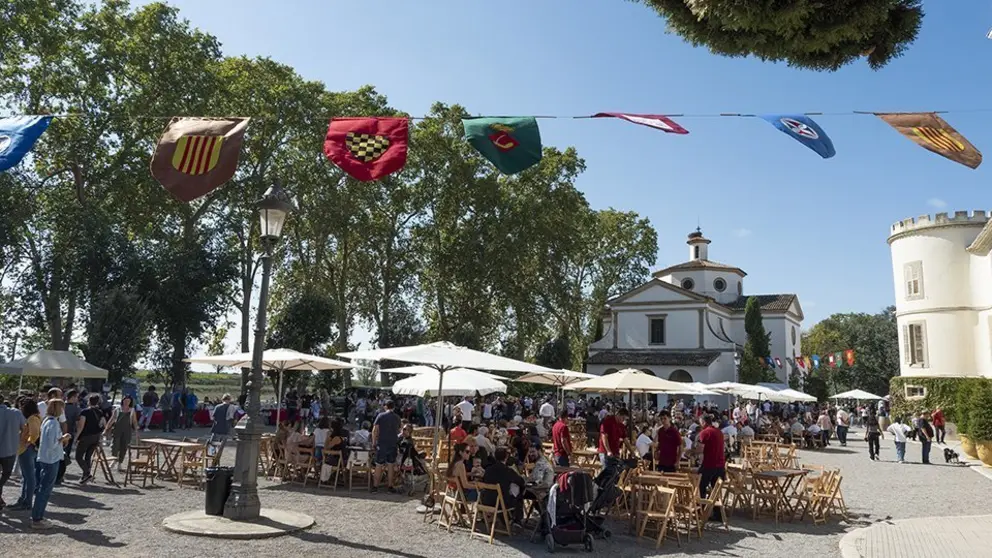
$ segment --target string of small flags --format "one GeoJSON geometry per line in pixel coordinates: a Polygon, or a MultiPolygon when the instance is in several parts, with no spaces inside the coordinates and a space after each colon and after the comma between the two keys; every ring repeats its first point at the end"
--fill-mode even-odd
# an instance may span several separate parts
{"type": "Polygon", "coordinates": [[[847,350],[831,353],[824,355],[799,356],[782,358],[778,357],[764,357],[762,364],[766,367],[774,369],[780,368],[784,368],[784,362],[793,368],[808,372],[821,367],[821,365],[831,368],[840,368],[845,366],[852,367],[855,363],[855,353],[854,349],[847,349],[847,350]]]}
{"type": "MultiPolygon", "coordinates": [[[[589,116],[569,117],[541,116],[511,117],[471,117],[462,120],[464,139],[503,174],[514,175],[541,162],[543,148],[537,119],[550,118],[614,118],[675,135],[685,135],[690,132],[672,118],[714,116],[760,118],[825,159],[833,158],[837,152],[825,130],[810,116],[823,113],[805,113],[760,115],[731,113],[708,115],[677,115],[601,112],[589,116]]],[[[171,117],[156,147],[151,164],[151,173],[173,196],[186,203],[216,190],[233,177],[237,169],[245,132],[251,117],[193,117],[171,117]]],[[[360,181],[374,181],[401,170],[406,165],[411,117],[337,117],[331,119],[324,141],[324,155],[349,175],[360,181]]],[[[935,112],[889,113],[855,112],[841,114],[873,114],[921,147],[974,170],[982,163],[982,155],[968,140],[935,112]]],[[[0,173],[16,166],[32,149],[54,118],[81,118],[84,114],[16,116],[0,118],[0,173]]],[[[167,118],[147,116],[133,118],[167,118]]]]}

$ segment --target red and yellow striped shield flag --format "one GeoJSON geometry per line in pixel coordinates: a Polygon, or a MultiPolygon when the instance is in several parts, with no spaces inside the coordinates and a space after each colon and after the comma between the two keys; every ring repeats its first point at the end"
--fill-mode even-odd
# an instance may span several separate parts
{"type": "Polygon", "coordinates": [[[159,141],[151,163],[151,174],[172,194],[179,200],[189,202],[207,194],[230,180],[236,171],[245,131],[249,118],[183,118],[172,119],[159,141]]]}
{"type": "Polygon", "coordinates": [[[977,168],[982,163],[982,155],[968,140],[945,121],[934,113],[876,113],[877,116],[918,145],[928,150],[973,169],[977,168]]]}

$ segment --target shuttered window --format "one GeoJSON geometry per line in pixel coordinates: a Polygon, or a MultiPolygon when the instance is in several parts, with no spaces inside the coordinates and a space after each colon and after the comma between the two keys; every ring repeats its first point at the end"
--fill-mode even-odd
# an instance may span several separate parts
{"type": "Polygon", "coordinates": [[[923,270],[922,261],[914,261],[904,264],[904,271],[905,293],[905,300],[920,300],[924,298],[924,291],[923,270]]]}
{"type": "Polygon", "coordinates": [[[927,368],[928,362],[926,332],[926,326],[924,321],[906,324],[903,328],[903,342],[904,362],[912,366],[927,368]]]}

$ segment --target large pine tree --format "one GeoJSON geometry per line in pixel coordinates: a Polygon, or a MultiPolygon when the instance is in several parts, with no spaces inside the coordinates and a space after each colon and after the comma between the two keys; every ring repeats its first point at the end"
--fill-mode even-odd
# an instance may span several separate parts
{"type": "Polygon", "coordinates": [[[864,57],[872,69],[879,69],[904,52],[916,38],[924,15],[920,0],[774,0],[764,1],[740,0],[642,0],[666,19],[671,30],[696,46],[706,46],[715,54],[736,57],[753,55],[763,60],[784,61],[795,67],[818,70],[833,70],[864,57]]]}

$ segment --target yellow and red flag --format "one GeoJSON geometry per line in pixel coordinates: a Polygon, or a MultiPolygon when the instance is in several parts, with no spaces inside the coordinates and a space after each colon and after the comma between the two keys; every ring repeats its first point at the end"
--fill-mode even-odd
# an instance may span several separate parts
{"type": "Polygon", "coordinates": [[[189,202],[209,193],[230,180],[236,171],[248,118],[197,118],[179,117],[170,121],[160,139],[151,162],[151,173],[173,196],[182,201],[189,202]]]}
{"type": "Polygon", "coordinates": [[[876,115],[916,144],[932,152],[973,169],[977,168],[982,163],[982,155],[966,138],[941,118],[934,113],[876,113],[876,115]]]}

